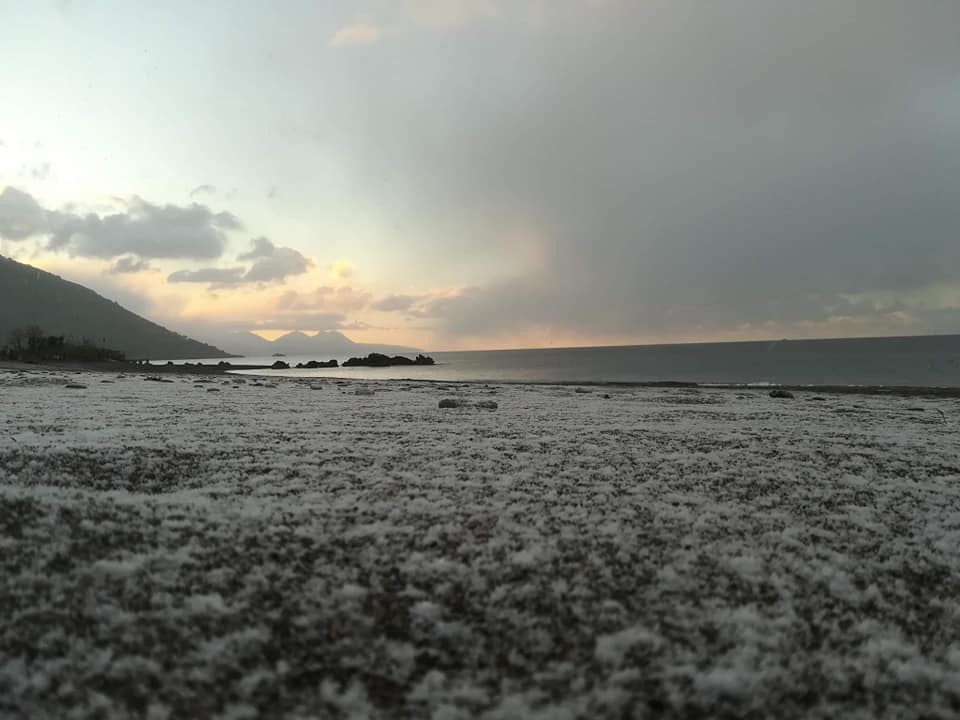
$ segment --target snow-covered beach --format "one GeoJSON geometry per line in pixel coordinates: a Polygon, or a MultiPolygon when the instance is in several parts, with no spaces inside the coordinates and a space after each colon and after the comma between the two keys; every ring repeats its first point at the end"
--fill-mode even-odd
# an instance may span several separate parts
{"type": "Polygon", "coordinates": [[[78,717],[352,717],[512,718],[669,717],[949,717],[960,713],[960,403],[956,399],[800,394],[793,400],[773,400],[763,390],[465,385],[175,376],[159,383],[140,376],[39,371],[0,374],[0,717],[78,717]],[[447,397],[497,402],[497,409],[437,407],[447,397]]]}

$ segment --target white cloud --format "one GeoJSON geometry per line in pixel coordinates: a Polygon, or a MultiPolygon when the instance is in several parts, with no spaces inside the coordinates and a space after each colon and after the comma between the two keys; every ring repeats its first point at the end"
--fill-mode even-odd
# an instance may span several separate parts
{"type": "Polygon", "coordinates": [[[340,47],[372,45],[378,42],[382,37],[384,33],[380,26],[364,23],[356,23],[341,28],[336,32],[330,42],[331,47],[340,47]]]}

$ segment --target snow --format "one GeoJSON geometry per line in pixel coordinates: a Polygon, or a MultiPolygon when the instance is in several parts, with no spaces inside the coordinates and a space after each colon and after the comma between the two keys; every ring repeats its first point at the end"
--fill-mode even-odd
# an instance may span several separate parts
{"type": "Polygon", "coordinates": [[[949,399],[830,395],[823,402],[770,400],[762,390],[610,388],[588,394],[571,387],[292,380],[267,384],[227,377],[217,394],[187,375],[162,384],[124,376],[38,371],[0,375],[0,717],[460,717],[948,716],[960,714],[960,402],[949,399]],[[453,395],[475,405],[493,399],[497,410],[441,410],[438,400],[453,395]]]}

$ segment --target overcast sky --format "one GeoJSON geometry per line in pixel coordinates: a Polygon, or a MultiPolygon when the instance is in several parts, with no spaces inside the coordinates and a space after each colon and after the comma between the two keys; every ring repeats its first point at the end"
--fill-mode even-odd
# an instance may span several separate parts
{"type": "Polygon", "coordinates": [[[357,341],[402,343],[433,349],[960,332],[960,3],[953,0],[309,0],[133,3],[123,0],[0,0],[0,253],[77,280],[166,325],[202,336],[207,328],[341,330],[357,341]]]}

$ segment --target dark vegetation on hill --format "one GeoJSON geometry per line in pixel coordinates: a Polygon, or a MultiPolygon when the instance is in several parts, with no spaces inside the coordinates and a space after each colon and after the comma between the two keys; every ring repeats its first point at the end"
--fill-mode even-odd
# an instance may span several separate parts
{"type": "Polygon", "coordinates": [[[85,287],[28,265],[0,256],[0,345],[9,343],[9,335],[19,328],[38,327],[46,337],[62,337],[65,345],[77,348],[110,349],[131,359],[174,359],[224,357],[229,356],[218,348],[190,339],[143,318],[85,287]]]}
{"type": "Polygon", "coordinates": [[[125,361],[125,355],[121,352],[98,346],[86,339],[76,342],[70,341],[63,336],[47,335],[39,326],[29,326],[25,328],[16,328],[10,332],[4,344],[0,344],[0,358],[9,360],[34,362],[43,361],[78,361],[83,362],[106,361],[125,361]]]}

